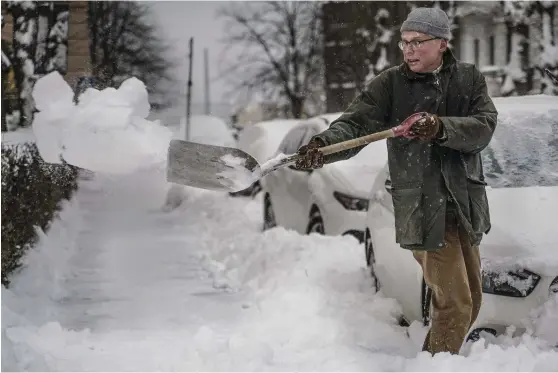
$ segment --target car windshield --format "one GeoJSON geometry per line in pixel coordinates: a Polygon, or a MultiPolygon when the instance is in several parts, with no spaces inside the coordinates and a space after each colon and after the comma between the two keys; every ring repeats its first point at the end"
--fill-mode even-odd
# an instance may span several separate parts
{"type": "Polygon", "coordinates": [[[503,110],[499,109],[498,125],[492,140],[487,148],[482,153],[482,157],[486,181],[493,188],[541,186],[558,186],[558,110],[551,109],[547,111],[535,110],[528,110],[527,106],[524,112],[503,110]]]}

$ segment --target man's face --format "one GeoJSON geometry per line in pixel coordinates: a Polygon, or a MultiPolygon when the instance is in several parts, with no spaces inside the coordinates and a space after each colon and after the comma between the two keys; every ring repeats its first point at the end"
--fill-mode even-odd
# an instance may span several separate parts
{"type": "Polygon", "coordinates": [[[421,73],[430,72],[436,69],[440,65],[442,56],[447,47],[447,40],[435,39],[431,36],[423,33],[411,31],[404,31],[401,35],[401,39],[403,43],[403,53],[405,61],[413,72],[421,73]]]}

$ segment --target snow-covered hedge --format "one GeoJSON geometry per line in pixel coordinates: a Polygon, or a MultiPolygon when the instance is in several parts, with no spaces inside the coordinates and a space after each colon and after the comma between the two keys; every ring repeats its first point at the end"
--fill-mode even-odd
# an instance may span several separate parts
{"type": "Polygon", "coordinates": [[[78,168],[65,164],[60,165],[44,163],[34,142],[14,145],[2,144],[2,187],[1,191],[2,207],[2,231],[1,235],[2,273],[2,284],[8,287],[10,274],[19,267],[21,258],[34,243],[37,237],[36,228],[46,229],[57,212],[60,202],[64,199],[69,199],[77,187],[78,168]]]}

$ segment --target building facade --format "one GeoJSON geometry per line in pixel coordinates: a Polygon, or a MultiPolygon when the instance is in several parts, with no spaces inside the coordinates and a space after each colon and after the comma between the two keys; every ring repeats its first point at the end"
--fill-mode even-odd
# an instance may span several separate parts
{"type": "Polygon", "coordinates": [[[397,46],[400,25],[415,6],[439,7],[446,11],[452,24],[452,37],[450,47],[457,58],[465,62],[474,63],[486,75],[489,93],[493,96],[516,94],[540,93],[542,75],[534,66],[541,65],[540,38],[553,38],[549,45],[558,45],[558,4],[547,3],[543,12],[535,6],[533,11],[529,13],[527,25],[514,26],[506,15],[504,1],[423,1],[396,1],[346,2],[328,2],[323,5],[324,52],[327,108],[328,112],[343,111],[365,86],[370,79],[386,68],[402,63],[402,55],[397,46]],[[506,80],[505,73],[507,66],[526,71],[525,78],[506,80]]]}

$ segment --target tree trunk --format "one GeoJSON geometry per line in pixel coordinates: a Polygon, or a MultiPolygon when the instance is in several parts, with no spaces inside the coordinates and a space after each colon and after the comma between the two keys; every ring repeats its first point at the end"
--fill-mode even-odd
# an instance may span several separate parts
{"type": "Polygon", "coordinates": [[[68,69],[68,32],[69,10],[69,4],[66,2],[54,2],[52,9],[52,21],[48,36],[48,42],[47,46],[48,50],[48,58],[46,68],[46,72],[58,71],[62,74],[66,74],[68,69]]]}
{"type": "Polygon", "coordinates": [[[540,78],[540,89],[538,93],[553,95],[558,95],[558,85],[550,79],[544,71],[544,69],[548,69],[551,73],[558,76],[558,32],[554,26],[557,5],[553,3],[546,3],[546,6],[542,6],[539,8],[541,12],[541,32],[542,36],[540,39],[540,54],[538,59],[537,68],[540,78]]]}
{"type": "Polygon", "coordinates": [[[24,1],[20,2],[15,2],[12,7],[12,13],[14,21],[14,37],[13,41],[14,55],[14,68],[19,94],[19,99],[21,111],[21,118],[19,122],[19,126],[28,126],[32,123],[34,107],[32,95],[32,91],[35,79],[35,65],[34,60],[36,47],[37,25],[38,16],[36,3],[32,1],[24,1]]]}
{"type": "Polygon", "coordinates": [[[37,35],[35,55],[34,62],[35,60],[35,73],[40,75],[45,74],[48,59],[47,40],[50,26],[52,23],[52,12],[53,2],[49,1],[41,1],[37,3],[37,12],[38,16],[37,23],[37,35]]]}
{"type": "Polygon", "coordinates": [[[291,107],[291,113],[293,117],[293,118],[298,119],[302,118],[303,111],[304,105],[304,99],[300,97],[296,96],[292,96],[290,97],[291,107]]]}

